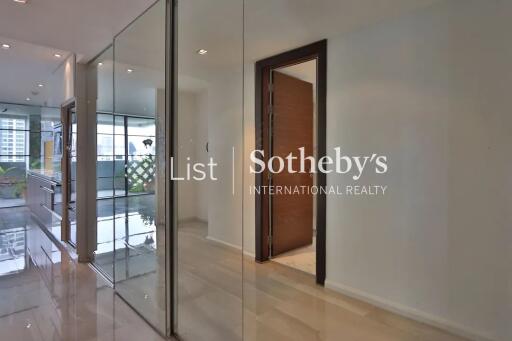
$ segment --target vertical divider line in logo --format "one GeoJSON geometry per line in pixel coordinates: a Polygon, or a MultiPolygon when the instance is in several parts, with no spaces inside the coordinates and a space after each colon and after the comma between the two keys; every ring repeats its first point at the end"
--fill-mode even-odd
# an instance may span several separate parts
{"type": "Polygon", "coordinates": [[[232,194],[234,197],[235,193],[235,148],[233,145],[232,150],[232,194]]]}

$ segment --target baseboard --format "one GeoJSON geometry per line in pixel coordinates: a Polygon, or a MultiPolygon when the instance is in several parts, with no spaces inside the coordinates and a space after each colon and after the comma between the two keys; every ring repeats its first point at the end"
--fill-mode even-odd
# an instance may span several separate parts
{"type": "Polygon", "coordinates": [[[247,251],[242,250],[242,247],[239,246],[234,244],[230,243],[224,241],[208,235],[206,238],[208,240],[222,245],[230,248],[235,249],[238,251],[242,251],[243,254],[247,256],[253,257],[255,256],[254,254],[247,251]]]}
{"type": "Polygon", "coordinates": [[[198,222],[200,223],[207,224],[209,223],[205,220],[197,217],[186,217],[188,218],[178,219],[178,224],[182,224],[194,222],[198,222]]]}
{"type": "Polygon", "coordinates": [[[243,253],[244,255],[249,257],[253,259],[251,260],[255,260],[255,253],[254,253],[247,251],[244,250],[243,253]]]}
{"type": "Polygon", "coordinates": [[[495,341],[492,337],[483,333],[470,328],[422,311],[395,303],[377,296],[369,294],[360,290],[334,282],[326,278],[325,287],[332,290],[353,298],[360,300],[378,307],[392,312],[407,318],[436,327],[454,334],[461,337],[476,341],[495,341]]]}

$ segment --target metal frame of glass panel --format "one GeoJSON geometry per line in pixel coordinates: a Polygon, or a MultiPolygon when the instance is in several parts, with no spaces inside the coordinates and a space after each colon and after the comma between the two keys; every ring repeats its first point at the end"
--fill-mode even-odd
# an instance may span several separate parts
{"type": "MultiPolygon", "coordinates": [[[[175,138],[172,134],[174,103],[174,81],[172,74],[174,67],[174,12],[173,8],[175,4],[174,0],[158,0],[124,29],[114,37],[113,44],[100,53],[98,57],[108,49],[112,48],[113,63],[112,82],[114,107],[111,112],[104,112],[98,111],[96,115],[112,115],[112,133],[103,135],[111,135],[113,140],[112,155],[105,155],[113,160],[112,176],[104,177],[96,175],[96,182],[103,178],[111,178],[115,182],[115,135],[122,135],[124,140],[123,157],[125,164],[130,155],[128,148],[128,139],[130,135],[137,136],[128,132],[128,120],[131,118],[156,120],[152,117],[120,114],[115,114],[116,92],[116,44],[117,40],[126,30],[157,5],[165,6],[165,22],[161,23],[165,31],[165,61],[163,66],[165,70],[165,115],[161,118],[162,129],[159,133],[155,132],[152,136],[155,147],[157,134],[165,134],[165,144],[159,147],[165,162],[159,167],[165,174],[163,184],[158,188],[165,193],[163,212],[158,213],[163,216],[165,226],[155,220],[155,224],[160,224],[159,226],[165,252],[164,259],[159,260],[162,274],[165,284],[163,290],[165,309],[165,325],[156,325],[139,310],[138,306],[125,297],[118,285],[116,275],[117,253],[122,251],[113,246],[113,272],[111,277],[95,263],[95,268],[111,281],[117,296],[130,306],[162,335],[167,337],[174,334],[175,312],[175,282],[176,278],[174,273],[176,257],[175,252],[175,223],[173,213],[174,195],[172,182],[168,178],[170,159],[174,154],[174,143],[171,139],[175,138]],[[124,129],[124,134],[115,134],[115,117],[122,117],[124,129]]],[[[137,219],[136,214],[130,214],[132,201],[145,200],[146,197],[150,198],[146,193],[136,194],[127,193],[128,188],[125,183],[125,193],[121,196],[116,195],[113,181],[112,196],[106,197],[97,197],[97,202],[112,200],[113,244],[116,239],[116,224],[120,224],[129,245],[131,237],[143,238],[148,232],[144,231],[130,235],[129,219],[137,219]],[[125,200],[124,204],[118,200],[125,200]]],[[[132,275],[131,269],[125,266],[125,272],[128,277],[132,275]]],[[[96,160],[101,156],[96,149],[96,160]]],[[[130,249],[125,247],[124,251],[129,253],[130,249]]],[[[106,220],[98,218],[97,222],[106,220]]],[[[96,136],[104,134],[97,132],[96,136]]],[[[155,160],[158,155],[155,151],[155,160]]]]}

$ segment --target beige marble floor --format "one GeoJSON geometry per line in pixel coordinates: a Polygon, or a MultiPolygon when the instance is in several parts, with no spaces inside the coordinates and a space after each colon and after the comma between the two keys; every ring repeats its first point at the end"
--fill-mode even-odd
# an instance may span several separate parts
{"type": "MultiPolygon", "coordinates": [[[[206,224],[194,222],[179,227],[178,273],[178,334],[184,340],[285,340],[414,341],[461,341],[462,339],[433,327],[407,319],[316,285],[313,276],[273,262],[258,264],[248,257],[242,257],[240,251],[206,239],[206,224]]],[[[78,263],[56,247],[34,223],[29,220],[25,223],[27,251],[31,256],[18,271],[0,276],[0,339],[11,340],[150,340],[162,340],[159,335],[119,298],[101,277],[87,265],[78,263]]]]}
{"type": "Polygon", "coordinates": [[[310,274],[315,275],[316,271],[316,252],[315,245],[316,241],[313,238],[313,244],[290,251],[277,256],[271,259],[272,261],[310,274]]]}
{"type": "MultiPolygon", "coordinates": [[[[25,265],[17,271],[0,276],[0,339],[26,341],[33,340],[54,341],[61,340],[68,341],[117,340],[121,341],[132,340],[163,340],[160,336],[115,294],[108,284],[87,265],[78,263],[56,247],[33,221],[26,219],[23,227],[26,231],[25,237],[26,247],[26,257],[22,259],[25,265]]],[[[0,210],[0,215],[10,213],[0,210]]],[[[9,232],[3,228],[2,233],[9,232]]]]}
{"type": "Polygon", "coordinates": [[[274,262],[259,264],[249,257],[244,257],[243,280],[240,271],[242,259],[240,251],[206,239],[207,224],[190,222],[179,227],[179,289],[178,322],[180,335],[185,340],[285,340],[290,340],[405,341],[462,341],[463,339],[441,330],[397,315],[316,285],[314,276],[274,262]],[[242,309],[244,318],[243,325],[240,316],[242,309]]]}

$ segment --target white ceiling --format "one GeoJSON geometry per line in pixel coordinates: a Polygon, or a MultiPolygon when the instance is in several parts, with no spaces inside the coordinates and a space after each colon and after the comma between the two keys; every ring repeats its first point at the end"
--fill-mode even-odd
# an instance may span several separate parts
{"type": "Polygon", "coordinates": [[[17,103],[23,103],[35,105],[43,105],[50,95],[50,79],[52,74],[70,53],[66,51],[53,49],[0,37],[0,42],[10,44],[11,48],[7,50],[0,48],[0,102],[17,103]],[[55,58],[54,53],[62,54],[62,58],[55,58]],[[44,86],[42,88],[38,87],[39,82],[44,86]],[[27,97],[32,100],[26,101],[27,97]]]}
{"type": "Polygon", "coordinates": [[[99,53],[112,42],[113,37],[152,4],[153,0],[31,0],[26,4],[18,4],[11,0],[1,0],[0,5],[0,43],[8,43],[12,47],[8,50],[0,49],[0,101],[14,103],[25,103],[35,105],[44,105],[49,89],[45,83],[60,64],[71,51],[77,54],[77,59],[83,62],[87,61],[99,53]],[[53,56],[57,52],[64,56],[60,60],[53,56]],[[40,82],[46,85],[43,89],[36,86],[40,82]],[[28,96],[32,101],[25,101],[28,96]],[[33,95],[33,91],[39,92],[33,95]]]}
{"type": "MultiPolygon", "coordinates": [[[[180,89],[194,91],[204,89],[206,85],[220,75],[233,72],[242,75],[243,62],[249,63],[320,39],[338,36],[429,5],[438,0],[245,0],[244,7],[241,0],[180,0],[178,6],[178,76],[180,89]],[[201,56],[195,52],[202,48],[208,49],[208,54],[201,56]]],[[[0,50],[0,98],[24,98],[31,87],[53,66],[52,61],[37,61],[41,53],[36,45],[50,47],[45,53],[53,49],[75,52],[81,61],[88,61],[106,47],[117,33],[152,4],[154,0],[32,0],[26,5],[17,4],[10,0],[3,0],[0,4],[0,31],[5,38],[13,39],[19,47],[28,41],[27,50],[0,50]],[[17,53],[27,55],[26,59],[15,57],[17,53]],[[35,48],[31,55],[29,45],[35,48]]],[[[119,75],[128,88],[137,83],[145,102],[155,99],[146,88],[163,86],[163,59],[164,47],[163,6],[160,3],[120,35],[116,44],[116,58],[126,67],[133,66],[136,70],[132,75],[119,75]]],[[[129,95],[125,103],[137,112],[147,106],[143,104],[136,106],[136,99],[129,95]]]]}
{"type": "Polygon", "coordinates": [[[74,52],[85,60],[89,60],[100,52],[111,43],[113,37],[154,2],[156,0],[31,0],[26,4],[20,4],[10,0],[1,0],[0,5],[0,29],[1,35],[12,39],[74,52]]]}

